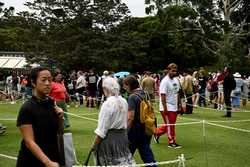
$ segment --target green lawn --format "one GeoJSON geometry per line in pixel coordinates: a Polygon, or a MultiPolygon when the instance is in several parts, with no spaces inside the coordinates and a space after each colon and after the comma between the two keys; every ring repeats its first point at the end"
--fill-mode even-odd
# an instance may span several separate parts
{"type": "MultiPolygon", "coordinates": [[[[250,156],[250,141],[249,143],[250,136],[250,121],[244,122],[213,122],[220,125],[248,130],[249,132],[244,132],[211,125],[205,124],[205,133],[203,130],[203,124],[180,125],[176,126],[177,138],[178,143],[182,145],[184,148],[175,150],[167,148],[167,138],[165,135],[160,138],[160,143],[156,144],[153,140],[151,145],[156,159],[158,161],[175,160],[180,154],[184,154],[186,158],[186,167],[249,167],[250,163],[249,154],[250,156]]],[[[74,114],[82,116],[83,118],[81,118],[70,116],[71,128],[71,132],[73,133],[74,143],[78,160],[81,164],[85,160],[88,152],[93,141],[94,136],[94,132],[93,132],[97,125],[96,121],[92,120],[82,119],[85,117],[95,119],[97,119],[98,114],[96,109],[90,109],[82,108],[80,109],[70,108],[69,111],[74,114]]],[[[2,154],[16,157],[17,156],[20,144],[20,135],[18,130],[15,125],[16,124],[15,120],[3,120],[6,119],[15,119],[19,108],[21,104],[10,105],[12,104],[0,104],[0,123],[8,126],[6,135],[0,137],[0,154],[2,154]]],[[[233,118],[226,118],[220,117],[224,114],[222,112],[205,109],[199,109],[195,109],[194,114],[181,116],[178,119],[177,123],[196,122],[201,120],[212,121],[221,121],[244,120],[250,119],[250,113],[236,112],[232,114],[233,118]]],[[[15,167],[15,160],[4,158],[0,156],[0,167],[15,167]]],[[[137,163],[141,163],[140,158],[136,152],[135,158],[137,163]]],[[[161,118],[159,113],[157,111],[158,123],[161,123],[161,118]]],[[[165,166],[177,166],[177,164],[172,164],[170,165],[162,165],[165,166]]],[[[250,106],[246,108],[250,110],[250,106]]]]}

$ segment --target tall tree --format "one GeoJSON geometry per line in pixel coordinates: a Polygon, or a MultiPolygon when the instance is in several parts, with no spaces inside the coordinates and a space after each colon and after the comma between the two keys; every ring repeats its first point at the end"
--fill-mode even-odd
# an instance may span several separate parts
{"type": "Polygon", "coordinates": [[[53,60],[59,65],[69,68],[69,64],[74,66],[74,68],[89,68],[94,65],[99,64],[104,61],[101,58],[109,47],[110,38],[107,38],[106,31],[116,26],[120,22],[129,17],[129,12],[127,6],[119,0],[111,0],[105,1],[97,0],[93,1],[87,0],[54,0],[50,1],[44,0],[36,0],[31,3],[27,3],[27,6],[37,11],[35,17],[40,19],[43,25],[43,29],[46,38],[44,42],[42,55],[50,64],[53,60]]]}
{"type": "Polygon", "coordinates": [[[203,47],[212,54],[217,57],[218,61],[218,66],[229,65],[233,63],[238,61],[239,54],[244,54],[246,49],[249,48],[249,43],[241,45],[236,45],[234,41],[249,41],[244,38],[248,38],[249,34],[245,31],[249,29],[248,28],[249,12],[245,12],[249,9],[249,1],[241,0],[180,0],[176,1],[168,0],[164,1],[158,0],[146,0],[149,9],[158,10],[158,13],[161,12],[164,7],[171,5],[180,5],[187,4],[190,8],[194,9],[198,16],[198,17],[191,19],[196,25],[200,29],[203,40],[202,41],[203,47]]]}

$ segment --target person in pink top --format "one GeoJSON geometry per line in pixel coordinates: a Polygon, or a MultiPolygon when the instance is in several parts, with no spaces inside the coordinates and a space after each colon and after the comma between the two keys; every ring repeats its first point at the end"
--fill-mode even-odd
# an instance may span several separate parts
{"type": "Polygon", "coordinates": [[[62,78],[62,74],[60,72],[56,72],[53,78],[53,81],[51,85],[51,90],[49,96],[53,98],[55,101],[58,107],[62,108],[64,112],[64,128],[66,128],[70,127],[67,111],[67,106],[65,101],[67,96],[67,92],[63,81],[62,78]]]}

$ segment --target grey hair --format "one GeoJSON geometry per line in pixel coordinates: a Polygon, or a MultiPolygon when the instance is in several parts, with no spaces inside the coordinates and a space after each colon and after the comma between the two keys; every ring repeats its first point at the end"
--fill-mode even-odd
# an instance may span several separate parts
{"type": "Polygon", "coordinates": [[[107,89],[110,93],[110,94],[115,96],[119,96],[120,86],[116,79],[115,79],[111,77],[107,77],[105,78],[104,79],[102,85],[103,87],[107,89]]]}

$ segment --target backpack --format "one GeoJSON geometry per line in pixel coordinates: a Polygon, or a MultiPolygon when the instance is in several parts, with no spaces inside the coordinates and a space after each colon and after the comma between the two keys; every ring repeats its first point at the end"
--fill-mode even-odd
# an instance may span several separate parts
{"type": "Polygon", "coordinates": [[[140,102],[140,123],[144,125],[145,127],[145,134],[148,136],[152,136],[154,133],[156,126],[156,119],[155,115],[154,110],[149,100],[145,98],[138,94],[134,94],[139,97],[141,101],[140,102]]]}

